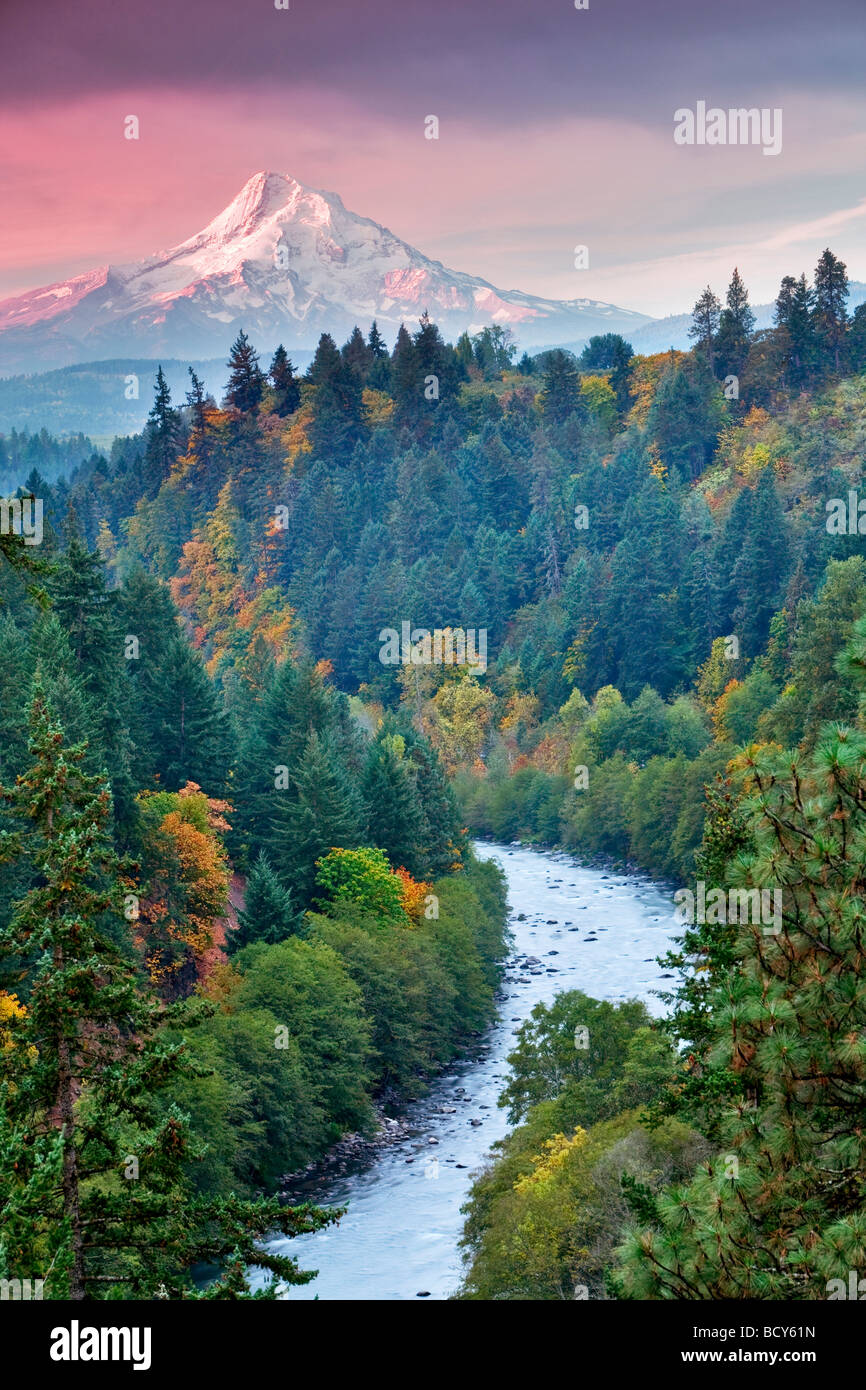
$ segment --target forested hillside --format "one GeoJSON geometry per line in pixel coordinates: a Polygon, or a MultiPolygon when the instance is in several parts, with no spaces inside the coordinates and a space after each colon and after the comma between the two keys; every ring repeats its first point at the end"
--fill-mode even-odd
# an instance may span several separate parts
{"type": "MultiPolygon", "coordinates": [[[[736,270],[722,306],[709,288],[695,306],[692,350],[639,358],[617,334],[593,339],[579,359],[558,350],[530,359],[496,328],[446,344],[429,318],[388,347],[375,324],[340,347],[325,333],[304,377],[281,348],[266,366],[243,333],[236,339],[219,404],[191,369],[186,401],[174,401],[160,369],[147,430],[95,454],[87,441],[17,436],[0,442],[3,467],[44,507],[42,545],[3,536],[0,645],[3,888],[0,892],[0,1062],[8,1099],[0,1133],[0,1275],[51,1272],[52,1296],[192,1296],[202,1264],[220,1269],[205,1297],[241,1296],[263,1232],[310,1230],[330,1217],[274,1200],[280,1177],[319,1156],[346,1131],[369,1131],[383,1099],[413,1095],[491,1019],[507,940],[502,876],[474,858],[467,832],[564,844],[678,881],[791,885],[784,938],[735,946],[724,933],[687,942],[676,962],[687,974],[664,1037],[637,1004],[620,1010],[566,997],[527,1034],[510,1101],[517,1129],[501,1166],[476,1189],[469,1228],[471,1297],[570,1297],[575,1280],[615,1296],[777,1296],[798,1286],[778,1257],[805,1264],[807,1209],[822,1221],[821,1268],[831,1269],[833,1241],[851,1242],[859,1157],[834,1128],[860,1106],[861,1048],[828,1023],[864,1006],[817,953],[815,918],[826,925],[834,967],[860,971],[859,930],[846,901],[862,887],[862,680],[866,575],[858,502],[866,413],[866,309],[847,317],[845,267],[827,250],[813,277],[782,280],[773,328],[758,332],[736,270]],[[722,1142],[753,1145],[755,1209],[727,1212],[733,1246],[758,1240],[767,1257],[758,1274],[730,1269],[699,1223],[687,1238],[661,1185],[690,1179],[714,1135],[706,1113],[718,1094],[742,1098],[722,1142]],[[757,1129],[742,1139],[747,1099],[765,1099],[774,1155],[793,1176],[801,1144],[783,1114],[791,1094],[812,1104],[813,1138],[847,1174],[837,1197],[816,1196],[822,1162],[798,1169],[794,1215],[773,1184],[757,1129]],[[608,1041],[605,1072],[519,1090],[521,1077],[595,1006],[608,1041]],[[536,1282],[497,1243],[497,1221],[522,1220],[556,1190],[536,1282]],[[630,1210],[615,1165],[599,1187],[598,1162],[614,1146],[634,1158],[630,1210]],[[732,962],[741,949],[741,998],[725,1001],[732,962]],[[768,1016],[799,1032],[788,1059],[768,1016]],[[614,1258],[630,1211],[643,1221],[614,1258]],[[656,1128],[640,1127],[640,1106],[657,1106],[656,1128]]],[[[686,1200],[712,1203],[713,1169],[686,1200]]],[[[272,1274],[294,1280],[293,1262],[273,1256],[272,1274]]]]}

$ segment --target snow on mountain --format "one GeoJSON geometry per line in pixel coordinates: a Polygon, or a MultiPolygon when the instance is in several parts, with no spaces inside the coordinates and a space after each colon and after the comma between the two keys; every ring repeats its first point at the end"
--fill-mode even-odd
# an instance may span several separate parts
{"type": "Polygon", "coordinates": [[[175,247],[133,264],[105,267],[0,302],[0,372],[14,373],[115,356],[209,357],[224,354],[240,327],[263,352],[282,340],[289,347],[312,347],[323,330],[344,338],[357,322],[364,328],[375,317],[385,335],[393,337],[401,321],[414,324],[426,308],[448,337],[496,323],[513,329],[522,346],[581,341],[598,332],[635,332],[649,317],[590,299],[558,301],[496,288],[480,278],[447,269],[373,221],[350,212],[336,194],[317,191],[282,173],[260,172],[249,179],[232,203],[198,234],[175,247]]]}

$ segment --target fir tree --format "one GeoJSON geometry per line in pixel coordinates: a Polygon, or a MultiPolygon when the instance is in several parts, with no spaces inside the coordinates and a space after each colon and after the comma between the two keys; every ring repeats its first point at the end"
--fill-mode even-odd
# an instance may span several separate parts
{"type": "Polygon", "coordinates": [[[227,934],[227,949],[230,954],[254,942],[274,944],[299,933],[304,917],[294,909],[291,892],[281,885],[265,853],[261,850],[247,880],[244,909],[238,913],[239,928],[227,934]]]}
{"type": "Polygon", "coordinates": [[[423,402],[423,381],[419,366],[415,343],[405,326],[401,322],[391,359],[392,392],[396,403],[398,417],[401,423],[413,424],[418,420],[423,402]]]}
{"type": "Polygon", "coordinates": [[[306,909],[312,901],[315,885],[316,861],[333,848],[354,848],[360,841],[361,810],[353,788],[332,745],[315,731],[309,734],[303,754],[292,778],[292,785],[279,794],[269,847],[271,859],[282,882],[289,887],[300,906],[306,909]]]}
{"type": "Polygon", "coordinates": [[[692,312],[692,321],[687,334],[695,343],[698,349],[702,353],[711,372],[715,372],[715,360],[716,338],[719,329],[721,304],[709,285],[698,299],[692,312]]]}
{"type": "Polygon", "coordinates": [[[731,586],[737,600],[733,613],[734,623],[743,645],[744,654],[751,658],[758,655],[768,636],[770,620],[777,607],[788,578],[790,563],[790,547],[786,520],[776,488],[772,467],[768,466],[762,472],[752,495],[752,502],[741,538],[739,553],[731,568],[731,586]]]}
{"type": "Polygon", "coordinates": [[[144,464],[144,477],[145,489],[148,494],[154,494],[169,475],[180,451],[182,429],[179,414],[171,405],[171,394],[160,364],[156,377],[154,402],[149,415],[145,431],[146,441],[144,464]]]}
{"type": "Polygon", "coordinates": [[[215,404],[212,397],[207,393],[203,382],[191,366],[188,368],[191,379],[191,390],[185,395],[192,423],[191,445],[197,461],[203,470],[207,470],[211,462],[212,455],[211,440],[211,428],[207,416],[208,407],[213,408],[215,404]]]}
{"type": "Polygon", "coordinates": [[[225,392],[225,404],[244,415],[250,414],[256,410],[261,403],[265,386],[265,376],[260,367],[258,355],[244,332],[240,331],[232,346],[228,365],[231,373],[225,392]]]}
{"type": "Polygon", "coordinates": [[[296,411],[300,403],[300,386],[294,375],[294,367],[281,343],[275,351],[269,371],[269,376],[273,390],[273,409],[275,414],[284,418],[296,411]]]}
{"type": "Polygon", "coordinates": [[[817,265],[814,278],[814,302],[813,321],[822,366],[825,372],[834,372],[837,376],[841,371],[848,324],[846,303],[849,293],[849,284],[845,264],[826,248],[817,265]]]}
{"type": "Polygon", "coordinates": [[[372,360],[367,376],[367,384],[371,389],[387,391],[390,387],[391,377],[390,355],[385,342],[380,332],[377,324],[374,319],[367,340],[372,360]]]}
{"type": "Polygon", "coordinates": [[[784,277],[776,300],[774,316],[778,332],[782,335],[783,352],[787,366],[788,384],[796,389],[801,388],[807,381],[814,366],[815,350],[814,316],[814,296],[804,274],[798,280],[790,276],[784,277]]]}
{"type": "Polygon", "coordinates": [[[379,330],[376,320],[373,320],[368,338],[368,345],[374,358],[379,359],[389,356],[387,346],[379,330]]]}
{"type": "Polygon", "coordinates": [[[548,355],[547,364],[544,374],[541,402],[545,418],[554,423],[562,423],[573,413],[578,410],[579,375],[573,354],[557,349],[548,355]]]}
{"type": "Polygon", "coordinates": [[[150,669],[143,682],[146,713],[145,727],[151,729],[151,750],[153,774],[167,790],[176,790],[189,781],[196,782],[215,795],[224,789],[232,760],[230,731],[219,700],[200,657],[179,632],[170,643],[161,662],[150,669]]]}
{"type": "Polygon", "coordinates": [[[117,597],[106,586],[102,560],[98,552],[88,550],[74,531],[67,548],[56,565],[50,588],[53,606],[70,648],[78,681],[90,701],[98,722],[101,747],[111,781],[116,814],[119,825],[128,827],[134,818],[132,785],[130,775],[130,742],[126,726],[124,702],[125,690],[120,679],[124,649],[117,619],[117,597]]]}
{"type": "Polygon", "coordinates": [[[751,337],[755,323],[755,316],[749,304],[748,292],[736,267],[727,291],[725,308],[721,312],[716,346],[720,375],[741,375],[747,359],[751,337]]]}
{"type": "Polygon", "coordinates": [[[369,843],[384,851],[394,867],[403,867],[415,877],[422,876],[424,869],[424,847],[422,841],[423,814],[412,772],[412,764],[404,757],[405,741],[398,735],[385,735],[370,747],[362,784],[362,791],[367,811],[367,834],[369,843]]]}
{"type": "Polygon", "coordinates": [[[350,337],[341,350],[341,355],[345,364],[355,375],[361,384],[366,384],[367,375],[373,361],[373,354],[360,329],[356,324],[350,337]]]}

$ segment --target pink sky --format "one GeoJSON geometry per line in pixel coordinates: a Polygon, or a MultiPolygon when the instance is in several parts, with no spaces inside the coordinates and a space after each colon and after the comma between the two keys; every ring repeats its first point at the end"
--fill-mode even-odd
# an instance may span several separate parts
{"type": "MultiPolygon", "coordinates": [[[[211,16],[231,18],[238,47],[235,71],[230,50],[191,67],[189,81],[178,71],[135,73],[131,48],[126,57],[129,74],[104,66],[96,77],[82,37],[71,65],[58,36],[43,94],[0,92],[0,191],[4,208],[0,260],[0,297],[104,264],[138,259],[193,235],[229,202],[253,171],[269,167],[339,193],[348,207],[383,224],[427,254],[497,284],[560,298],[589,296],[658,315],[686,310],[707,281],[722,289],[735,262],[758,302],[774,297],[782,273],[810,270],[827,242],[847,261],[851,277],[865,279],[866,96],[824,73],[831,55],[817,50],[809,72],[807,34],[794,52],[805,54],[745,93],[743,77],[721,88],[710,48],[685,50],[680,0],[659,0],[680,27],[671,30],[669,71],[647,73],[644,100],[635,92],[634,53],[604,51],[609,82],[594,93],[592,53],[585,53],[588,16],[570,15],[562,31],[586,65],[584,79],[569,90],[568,67],[553,71],[559,31],[503,34],[479,29],[474,48],[451,42],[446,68],[418,65],[417,44],[402,54],[401,66],[378,73],[379,50],[351,52],[362,32],[333,34],[335,60],[282,81],[266,67],[272,42],[285,15],[256,12],[251,42],[234,9],[214,0],[211,16]],[[784,151],[770,160],[758,148],[684,149],[673,144],[673,109],[708,96],[711,102],[779,106],[784,110],[784,151]],[[123,120],[130,113],[140,118],[141,139],[123,139],[123,120]],[[573,247],[590,247],[590,270],[574,271],[573,247]],[[440,116],[440,140],[422,138],[427,113],[440,116]],[[68,67],[72,91],[53,95],[68,67]]],[[[487,9],[502,25],[507,10],[515,27],[528,24],[524,11],[510,2],[487,9]]],[[[636,0],[606,0],[609,7],[636,14],[636,0]]],[[[101,30],[105,44],[120,42],[118,25],[101,30]]],[[[409,3],[409,22],[420,22],[427,8],[409,3]]],[[[358,23],[356,11],[337,3],[342,18],[358,23]]],[[[161,11],[163,0],[147,0],[144,13],[161,11]]],[[[14,54],[7,49],[7,74],[14,80],[14,54]]],[[[18,13],[22,45],[29,31],[18,13]]]]}

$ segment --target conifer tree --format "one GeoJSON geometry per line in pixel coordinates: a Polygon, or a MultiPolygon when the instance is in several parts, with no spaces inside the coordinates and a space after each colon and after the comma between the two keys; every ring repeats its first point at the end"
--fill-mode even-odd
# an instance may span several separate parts
{"type": "Polygon", "coordinates": [[[751,337],[755,323],[755,316],[749,304],[748,292],[736,267],[727,291],[725,308],[720,313],[718,334],[716,346],[720,375],[732,374],[741,375],[747,359],[751,337]]]}
{"type": "Polygon", "coordinates": [[[460,815],[453,789],[447,778],[440,759],[427,738],[411,726],[403,732],[406,749],[405,755],[412,763],[418,799],[422,814],[422,827],[419,837],[419,857],[417,878],[434,879],[453,871],[460,863],[463,838],[460,815]]]}
{"type": "Polygon", "coordinates": [[[333,746],[314,730],[309,734],[303,754],[291,780],[291,785],[278,795],[269,847],[270,858],[282,882],[290,888],[299,906],[306,909],[312,901],[315,885],[316,861],[333,848],[354,848],[360,841],[362,811],[353,787],[333,746]]]}
{"type": "Polygon", "coordinates": [[[405,741],[398,735],[386,734],[370,747],[362,784],[362,791],[367,811],[367,834],[369,843],[385,852],[393,866],[404,868],[415,877],[421,877],[424,871],[422,835],[423,816],[412,771],[412,765],[405,757],[405,741]]]}
{"type": "Polygon", "coordinates": [[[269,376],[273,390],[273,409],[275,414],[284,418],[295,412],[300,404],[300,386],[294,375],[294,369],[283,345],[279,344],[274,354],[269,371],[269,376]]]}
{"type": "Polygon", "coordinates": [[[321,458],[334,458],[344,463],[348,461],[357,440],[362,410],[362,383],[358,376],[343,359],[331,335],[324,332],[320,338],[313,360],[308,371],[308,378],[316,388],[313,398],[314,415],[311,436],[314,449],[321,458]]]}
{"type": "Polygon", "coordinates": [[[247,880],[244,909],[238,913],[239,928],[227,934],[227,949],[230,955],[247,945],[257,942],[275,944],[299,933],[304,917],[294,909],[291,892],[280,883],[264,851],[260,851],[247,880]]]}
{"type": "Polygon", "coordinates": [[[692,312],[692,322],[687,333],[704,357],[711,372],[715,372],[716,339],[719,328],[721,305],[711,288],[708,285],[697,301],[692,312]]]}
{"type": "Polygon", "coordinates": [[[74,529],[66,550],[58,560],[50,586],[52,603],[69,645],[78,682],[90,701],[99,726],[101,747],[111,782],[116,817],[119,825],[128,826],[134,817],[133,804],[134,789],[130,777],[130,743],[126,726],[125,689],[121,681],[123,654],[122,634],[117,621],[117,597],[106,585],[102,559],[98,552],[88,550],[74,529]]]}
{"type": "Polygon", "coordinates": [[[244,415],[254,412],[261,403],[265,385],[265,377],[259,364],[258,354],[243,331],[241,330],[232,346],[228,365],[231,373],[225,394],[225,405],[232,407],[244,415]]]}
{"type": "Polygon", "coordinates": [[[196,782],[213,794],[223,791],[233,759],[229,726],[218,696],[199,655],[178,632],[169,645],[161,662],[148,671],[142,683],[142,692],[145,696],[146,722],[152,733],[152,767],[162,786],[169,790],[176,790],[188,781],[196,782]]]}
{"type": "Polygon", "coordinates": [[[866,304],[859,304],[855,310],[850,323],[848,336],[847,351],[848,360],[852,371],[861,373],[866,367],[866,304]]]}
{"type": "Polygon", "coordinates": [[[153,495],[169,475],[180,450],[182,429],[178,412],[172,407],[170,391],[161,364],[156,375],[154,403],[149,414],[145,432],[146,442],[143,472],[146,492],[153,495]]]}
{"type": "Polygon", "coordinates": [[[414,343],[422,402],[426,403],[425,385],[429,377],[434,376],[438,384],[438,397],[432,397],[429,404],[434,405],[456,384],[456,376],[453,351],[443,340],[438,326],[429,318],[429,314],[425,310],[419,322],[419,327],[414,336],[414,343]]]}
{"type": "Polygon", "coordinates": [[[545,371],[541,400],[544,417],[555,423],[561,423],[578,410],[579,375],[574,358],[570,353],[557,349],[549,354],[545,371]]]}
{"type": "Polygon", "coordinates": [[[841,372],[848,324],[846,303],[849,293],[849,284],[845,264],[826,248],[820,258],[814,275],[814,307],[813,316],[815,332],[822,365],[825,372],[833,372],[837,375],[841,372]]]}
{"type": "Polygon", "coordinates": [[[768,636],[770,620],[777,607],[788,578],[790,563],[790,547],[787,524],[775,484],[772,467],[768,466],[762,471],[752,496],[752,501],[740,540],[739,554],[731,567],[731,585],[737,600],[733,613],[734,623],[742,641],[744,655],[753,658],[759,654],[768,636]]]}
{"type": "Polygon", "coordinates": [[[356,325],[353,329],[352,334],[341,350],[341,355],[346,366],[354,373],[361,384],[366,384],[367,375],[373,360],[373,353],[364,338],[360,328],[356,325]]]}
{"type": "Polygon", "coordinates": [[[419,366],[416,348],[412,338],[405,326],[401,322],[391,359],[392,392],[397,406],[398,417],[402,423],[411,424],[418,420],[423,400],[423,381],[419,366]]]}
{"type": "Polygon", "coordinates": [[[387,346],[379,330],[376,320],[373,320],[368,338],[368,345],[374,359],[381,359],[388,356],[388,351],[387,346]]]}
{"type": "Polygon", "coordinates": [[[191,390],[185,394],[192,423],[191,445],[198,463],[203,470],[207,470],[211,462],[212,456],[211,429],[207,414],[208,407],[214,407],[213,398],[207,393],[203,382],[190,365],[191,390]]]}
{"type": "Polygon", "coordinates": [[[814,311],[814,294],[803,273],[798,280],[791,276],[784,277],[776,300],[774,316],[778,332],[782,335],[784,356],[787,364],[788,385],[796,389],[801,388],[807,382],[814,367],[815,352],[814,311]]]}

